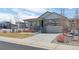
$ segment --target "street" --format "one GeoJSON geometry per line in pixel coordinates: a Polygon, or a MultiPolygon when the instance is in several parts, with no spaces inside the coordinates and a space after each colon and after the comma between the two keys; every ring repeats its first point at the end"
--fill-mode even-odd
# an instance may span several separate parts
{"type": "Polygon", "coordinates": [[[33,47],[29,46],[26,46],[17,44],[11,43],[0,41],[0,50],[45,50],[47,49],[33,47]]]}

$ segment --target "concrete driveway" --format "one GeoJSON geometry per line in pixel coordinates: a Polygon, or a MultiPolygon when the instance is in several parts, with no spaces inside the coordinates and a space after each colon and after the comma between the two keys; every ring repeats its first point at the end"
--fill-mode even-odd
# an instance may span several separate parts
{"type": "Polygon", "coordinates": [[[30,41],[35,42],[33,41],[38,42],[44,42],[49,43],[57,37],[55,36],[57,36],[61,33],[57,34],[38,34],[32,37],[26,38],[23,39],[29,42],[32,42],[30,41]]]}

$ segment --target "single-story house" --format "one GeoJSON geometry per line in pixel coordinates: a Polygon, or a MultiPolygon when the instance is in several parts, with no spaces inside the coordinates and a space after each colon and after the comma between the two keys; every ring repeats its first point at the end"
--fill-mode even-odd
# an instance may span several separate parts
{"type": "Polygon", "coordinates": [[[36,32],[40,32],[49,33],[57,33],[62,32],[63,27],[68,27],[69,26],[69,22],[67,17],[64,16],[54,12],[50,12],[48,11],[46,12],[37,18],[28,19],[24,19],[24,24],[25,22],[28,26],[28,28],[32,29],[36,32]]]}
{"type": "Polygon", "coordinates": [[[17,25],[10,23],[12,22],[6,21],[5,22],[1,22],[0,25],[0,29],[9,29],[17,27],[15,26],[17,25]]]}
{"type": "Polygon", "coordinates": [[[12,23],[8,21],[3,21],[5,22],[1,22],[0,25],[0,32],[15,32],[15,30],[17,27],[17,25],[16,24],[12,24],[12,23]]]}
{"type": "Polygon", "coordinates": [[[16,22],[17,28],[18,29],[22,29],[26,28],[26,24],[23,22],[16,22]]]}

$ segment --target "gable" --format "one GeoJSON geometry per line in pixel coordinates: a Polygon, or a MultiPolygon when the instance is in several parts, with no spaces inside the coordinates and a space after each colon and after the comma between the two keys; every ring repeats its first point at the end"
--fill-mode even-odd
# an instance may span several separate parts
{"type": "Polygon", "coordinates": [[[44,18],[47,19],[55,19],[60,18],[62,17],[56,14],[52,14],[54,13],[51,14],[44,18]]]}
{"type": "MultiPolygon", "coordinates": [[[[52,13],[47,11],[47,12],[43,14],[38,18],[50,19],[55,19],[60,18],[63,16],[54,12],[52,13]]],[[[66,18],[64,15],[63,17],[66,18]]]]}

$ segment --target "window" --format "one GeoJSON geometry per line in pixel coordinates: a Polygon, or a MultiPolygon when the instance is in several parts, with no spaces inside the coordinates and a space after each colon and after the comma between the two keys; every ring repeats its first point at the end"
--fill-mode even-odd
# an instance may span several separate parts
{"type": "Polygon", "coordinates": [[[58,22],[53,20],[49,20],[48,23],[53,25],[54,26],[58,26],[60,24],[58,22]]]}

